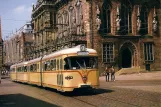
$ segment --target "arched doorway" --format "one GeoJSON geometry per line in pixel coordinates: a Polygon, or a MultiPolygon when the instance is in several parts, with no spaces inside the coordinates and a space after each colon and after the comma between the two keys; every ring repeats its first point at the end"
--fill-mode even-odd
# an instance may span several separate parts
{"type": "Polygon", "coordinates": [[[132,55],[131,51],[127,48],[125,48],[122,52],[121,56],[122,54],[122,68],[127,68],[131,67],[132,62],[131,64],[132,60],[132,55]]]}
{"type": "Polygon", "coordinates": [[[125,42],[121,45],[119,51],[120,49],[119,54],[119,65],[118,65],[120,69],[122,68],[126,68],[137,67],[138,65],[138,53],[135,45],[130,41],[127,41],[125,42]]]}

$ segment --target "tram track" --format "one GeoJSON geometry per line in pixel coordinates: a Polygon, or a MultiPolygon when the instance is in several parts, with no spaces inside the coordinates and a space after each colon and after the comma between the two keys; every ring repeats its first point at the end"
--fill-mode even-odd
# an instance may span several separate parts
{"type": "MultiPolygon", "coordinates": [[[[110,100],[114,102],[119,102],[119,103],[123,103],[130,106],[131,105],[131,106],[134,106],[137,107],[139,105],[131,104],[131,103],[124,102],[120,100],[117,100],[116,98],[113,97],[114,98],[104,97],[105,96],[98,95],[94,97],[93,95],[93,99],[98,99],[104,101],[104,102],[108,100],[108,101],[110,100]]],[[[87,100],[86,101],[84,101],[85,99],[83,100],[77,97],[77,98],[76,97],[73,97],[75,99],[92,106],[94,107],[97,107],[102,105],[106,105],[105,103],[101,103],[96,105],[91,103],[87,102],[87,100]]],[[[98,101],[97,103],[99,103],[98,101]]],[[[107,105],[108,105],[108,104],[107,105]]]]}
{"type": "Polygon", "coordinates": [[[73,97],[73,99],[77,100],[84,103],[94,107],[99,107],[95,105],[87,102],[83,100],[78,99],[80,98],[73,97]]]}
{"type": "MultiPolygon", "coordinates": [[[[110,96],[112,95],[109,96],[105,94],[100,94],[96,93],[96,95],[92,95],[92,99],[93,99],[94,102],[92,102],[92,100],[87,100],[91,98],[91,96],[89,97],[87,96],[82,98],[82,96],[78,96],[74,97],[73,98],[78,100],[89,104],[95,107],[102,106],[100,105],[104,105],[107,103],[105,102],[110,103],[117,103],[130,106],[134,107],[143,106],[145,105],[140,102],[141,101],[146,102],[150,104],[154,104],[157,105],[154,103],[158,103],[159,102],[151,99],[152,98],[147,98],[143,97],[144,93],[143,95],[138,95],[142,92],[137,93],[137,96],[135,93],[128,91],[130,92],[128,92],[121,90],[120,92],[119,90],[119,95],[121,96],[125,96],[124,98],[114,97],[110,96]],[[103,102],[100,101],[105,101],[103,102]],[[98,102],[95,102],[96,101],[98,102]],[[95,103],[97,104],[94,104],[95,103]]],[[[132,90],[135,91],[137,90],[132,90]]]]}
{"type": "Polygon", "coordinates": [[[143,90],[128,89],[124,88],[114,87],[108,86],[110,87],[100,87],[100,89],[97,89],[95,93],[90,90],[86,92],[85,91],[83,88],[82,92],[78,91],[75,92],[75,91],[70,94],[64,95],[66,94],[57,91],[53,89],[47,88],[43,88],[35,86],[26,85],[22,84],[16,84],[12,83],[14,84],[8,84],[12,86],[18,85],[15,87],[22,87],[18,89],[22,91],[19,91],[25,95],[29,95],[38,99],[40,99],[39,98],[52,104],[55,104],[64,107],[69,107],[73,106],[82,107],[82,106],[89,107],[122,107],[129,107],[127,106],[134,107],[138,107],[142,106],[151,107],[151,106],[155,107],[159,107],[161,106],[161,102],[160,98],[161,98],[160,93],[143,91],[143,90]],[[30,91],[23,91],[24,89],[28,89],[30,91]]]}

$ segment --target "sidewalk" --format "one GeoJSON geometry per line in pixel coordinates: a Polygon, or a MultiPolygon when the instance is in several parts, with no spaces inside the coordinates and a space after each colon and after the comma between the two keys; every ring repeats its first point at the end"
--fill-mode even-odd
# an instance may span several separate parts
{"type": "Polygon", "coordinates": [[[150,92],[154,92],[161,93],[161,71],[157,71],[155,72],[139,73],[133,74],[119,75],[115,76],[115,80],[117,81],[113,82],[105,82],[105,76],[102,76],[99,78],[101,86],[100,87],[108,89],[111,88],[115,88],[130,89],[141,90],[150,92]]]}
{"type": "MultiPolygon", "coordinates": [[[[153,72],[141,73],[129,74],[123,75],[119,75],[115,76],[115,79],[118,80],[161,80],[161,71],[157,71],[155,72],[154,70],[153,72]]],[[[102,76],[98,79],[100,79],[100,81],[105,81],[105,76],[102,76]]]]}

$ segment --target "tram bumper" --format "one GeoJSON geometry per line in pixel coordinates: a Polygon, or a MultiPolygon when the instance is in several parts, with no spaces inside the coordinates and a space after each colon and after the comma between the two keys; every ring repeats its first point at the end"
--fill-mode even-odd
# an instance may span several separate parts
{"type": "Polygon", "coordinates": [[[79,84],[78,88],[90,88],[91,87],[91,83],[86,83],[88,84],[79,84]]]}

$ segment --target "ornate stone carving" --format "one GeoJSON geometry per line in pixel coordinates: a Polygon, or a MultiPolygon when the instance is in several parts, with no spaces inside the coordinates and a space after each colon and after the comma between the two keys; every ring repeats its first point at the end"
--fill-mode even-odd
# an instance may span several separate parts
{"type": "Polygon", "coordinates": [[[121,21],[119,8],[117,5],[117,13],[116,24],[116,28],[118,32],[120,29],[120,21],[121,21]]]}
{"type": "Polygon", "coordinates": [[[156,11],[154,6],[154,8],[153,21],[152,23],[153,27],[153,32],[156,32],[158,27],[158,23],[156,19],[156,11]]]}
{"type": "Polygon", "coordinates": [[[140,13],[140,6],[138,6],[137,19],[137,33],[138,31],[139,33],[141,26],[140,13]]]}
{"type": "Polygon", "coordinates": [[[79,0],[77,0],[76,4],[77,12],[77,23],[76,21],[77,25],[77,34],[80,35],[84,34],[83,20],[82,8],[81,1],[79,0]]]}
{"type": "Polygon", "coordinates": [[[98,6],[97,4],[96,9],[97,17],[96,15],[97,19],[96,17],[96,22],[97,30],[99,30],[100,29],[101,21],[100,17],[99,19],[100,11],[98,6]]]}
{"type": "Polygon", "coordinates": [[[97,16],[96,21],[97,30],[99,30],[100,29],[101,21],[99,17],[100,16],[97,16]]]}
{"type": "Polygon", "coordinates": [[[140,17],[137,17],[137,30],[139,33],[141,26],[141,22],[140,17]]]}
{"type": "Polygon", "coordinates": [[[81,5],[81,1],[79,0],[76,1],[76,6],[80,7],[79,6],[81,5]]]}
{"type": "Polygon", "coordinates": [[[72,18],[72,34],[76,34],[77,31],[76,27],[77,29],[76,23],[76,19],[74,15],[72,18]]]}

